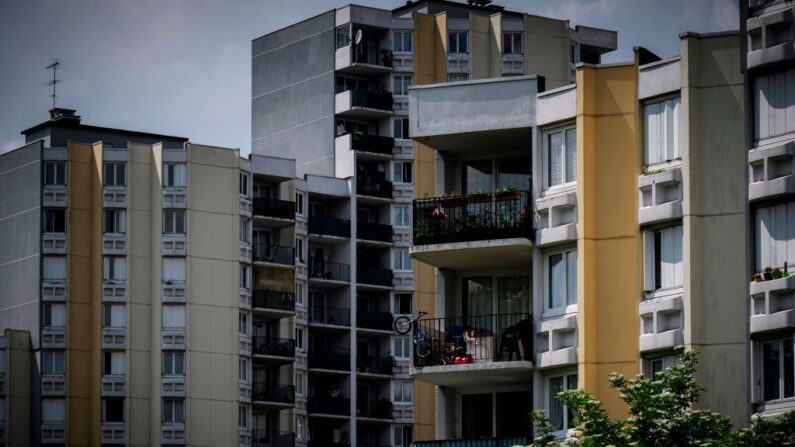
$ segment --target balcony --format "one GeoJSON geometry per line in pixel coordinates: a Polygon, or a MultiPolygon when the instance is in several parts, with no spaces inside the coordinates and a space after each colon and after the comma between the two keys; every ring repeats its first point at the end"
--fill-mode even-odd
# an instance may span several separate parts
{"type": "Polygon", "coordinates": [[[350,221],[326,216],[310,216],[308,227],[308,232],[311,234],[315,234],[325,236],[330,236],[336,238],[350,238],[351,233],[350,226],[350,221]]]}
{"type": "Polygon", "coordinates": [[[360,132],[353,132],[338,136],[335,140],[335,149],[342,151],[355,151],[365,158],[370,159],[378,159],[382,160],[392,155],[395,140],[391,137],[367,134],[360,132]]]}
{"type": "Polygon", "coordinates": [[[255,357],[259,357],[274,364],[279,364],[293,362],[295,355],[295,341],[291,339],[285,339],[273,337],[261,336],[254,336],[252,339],[252,352],[255,357]]]}
{"type": "Polygon", "coordinates": [[[393,287],[393,273],[391,269],[376,267],[360,266],[362,267],[357,267],[357,283],[364,285],[391,288],[393,287]]]}
{"type": "Polygon", "coordinates": [[[395,360],[391,355],[381,356],[359,355],[357,358],[357,373],[387,376],[391,376],[394,374],[393,369],[394,371],[395,360]]]}
{"type": "Polygon", "coordinates": [[[393,98],[391,93],[387,92],[381,92],[359,89],[354,89],[341,92],[335,95],[335,112],[337,116],[358,119],[377,119],[389,116],[393,114],[393,98]]]}
{"type": "Polygon", "coordinates": [[[752,335],[784,329],[790,329],[795,327],[795,276],[789,275],[782,278],[750,283],[751,305],[750,330],[752,335]]]}
{"type": "Polygon", "coordinates": [[[393,67],[393,55],[392,51],[385,49],[380,49],[377,47],[378,39],[365,39],[365,41],[369,40],[368,44],[362,47],[367,51],[359,51],[359,45],[351,44],[337,49],[335,53],[335,68],[337,72],[345,74],[358,75],[377,75],[391,72],[393,67]]]}
{"type": "Polygon", "coordinates": [[[366,401],[357,403],[357,417],[360,418],[391,420],[393,419],[393,403],[386,399],[380,399],[378,400],[366,401]]]}
{"type": "Polygon", "coordinates": [[[639,196],[639,202],[638,221],[640,225],[654,224],[681,218],[682,214],[682,176],[680,166],[672,169],[654,173],[649,173],[639,176],[638,180],[639,196]]]}
{"type": "Polygon", "coordinates": [[[268,291],[266,290],[255,290],[253,296],[253,304],[252,308],[255,313],[264,313],[270,316],[278,317],[289,316],[295,313],[295,297],[294,293],[268,291]]]}
{"type": "Polygon", "coordinates": [[[680,294],[643,300],[639,305],[640,328],[639,345],[639,351],[643,353],[665,349],[672,349],[676,346],[684,344],[683,329],[683,319],[684,307],[682,298],[680,294]]]}
{"type": "Polygon", "coordinates": [[[376,200],[368,199],[370,200],[365,199],[363,203],[370,203],[381,202],[384,200],[377,200],[380,199],[392,200],[393,183],[385,179],[373,178],[370,176],[361,176],[357,178],[357,194],[361,196],[366,196],[376,198],[376,200]]]}
{"type": "Polygon", "coordinates": [[[315,414],[331,415],[349,417],[351,409],[350,404],[350,399],[345,397],[317,396],[310,396],[307,406],[307,410],[310,415],[315,414]]]}
{"type": "Polygon", "coordinates": [[[345,327],[346,329],[350,327],[350,309],[324,306],[309,306],[307,317],[309,323],[315,325],[334,326],[345,327]]]}
{"type": "Polygon", "coordinates": [[[269,198],[253,198],[253,214],[255,216],[279,220],[283,221],[285,225],[290,224],[295,218],[295,202],[269,198]]]}
{"type": "Polygon", "coordinates": [[[292,247],[287,247],[270,244],[260,243],[256,243],[252,245],[253,262],[259,262],[282,265],[289,266],[294,266],[295,262],[295,249],[292,247]]]}
{"type": "Polygon", "coordinates": [[[427,319],[419,321],[417,328],[419,336],[415,341],[414,366],[410,372],[413,378],[440,386],[469,386],[484,383],[519,384],[528,383],[532,367],[534,330],[531,315],[522,313],[510,313],[473,316],[427,319]]]}
{"type": "Polygon", "coordinates": [[[529,191],[508,191],[504,192],[418,199],[413,202],[414,219],[412,256],[416,259],[440,268],[447,268],[455,270],[478,268],[485,265],[499,267],[531,263],[533,234],[531,196],[529,191]]]}
{"type": "Polygon", "coordinates": [[[322,259],[309,258],[309,279],[314,282],[320,282],[327,286],[340,285],[345,285],[350,282],[350,265],[332,262],[323,262],[322,259]]]}
{"type": "Polygon", "coordinates": [[[251,443],[252,447],[294,447],[295,443],[295,433],[291,432],[276,431],[260,429],[253,429],[251,432],[251,443]]]}
{"type": "Polygon", "coordinates": [[[536,363],[538,369],[577,365],[577,323],[576,314],[569,314],[545,320],[540,323],[538,330],[538,345],[536,363]]]}
{"type": "Polygon", "coordinates": [[[308,369],[315,369],[337,371],[347,375],[351,368],[350,359],[350,354],[346,352],[331,352],[325,351],[323,352],[310,352],[308,359],[308,369]]]}
{"type": "Polygon", "coordinates": [[[393,324],[394,318],[392,313],[388,312],[357,312],[357,327],[361,329],[369,329],[381,331],[386,331],[391,334],[393,330],[393,324]]]}
{"type": "Polygon", "coordinates": [[[255,405],[262,407],[266,407],[274,409],[292,407],[295,403],[295,387],[292,385],[284,385],[266,382],[255,382],[252,386],[252,400],[255,405]]]}
{"type": "Polygon", "coordinates": [[[526,437],[497,437],[493,438],[461,439],[426,441],[415,441],[413,444],[414,447],[510,447],[518,445],[524,446],[530,444],[530,439],[526,437]]]}
{"type": "Polygon", "coordinates": [[[793,173],[795,165],[795,142],[787,141],[753,149],[748,153],[749,175],[750,176],[748,189],[749,201],[755,201],[791,195],[795,192],[795,177],[793,173]]]}
{"type": "Polygon", "coordinates": [[[358,222],[357,225],[357,238],[361,241],[371,241],[389,244],[393,244],[393,227],[390,225],[374,223],[358,222]]]}

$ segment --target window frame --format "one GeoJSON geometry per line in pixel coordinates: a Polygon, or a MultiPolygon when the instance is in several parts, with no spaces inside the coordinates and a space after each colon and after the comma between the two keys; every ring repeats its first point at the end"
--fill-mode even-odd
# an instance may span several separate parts
{"type": "Polygon", "coordinates": [[[103,234],[126,234],[126,228],[127,218],[126,209],[118,208],[105,208],[103,211],[103,234]],[[109,228],[109,223],[111,223],[112,229],[114,231],[107,231],[109,228]]]}
{"type": "Polygon", "coordinates": [[[392,261],[393,265],[392,267],[393,271],[398,272],[413,272],[414,270],[413,260],[410,255],[408,247],[393,247],[392,261]],[[398,267],[397,262],[398,253],[401,253],[400,258],[400,264],[398,267]],[[409,261],[407,266],[406,261],[409,261]]]}
{"type": "Polygon", "coordinates": [[[575,287],[579,287],[577,279],[578,273],[576,269],[579,255],[577,246],[567,246],[548,251],[544,253],[544,274],[544,293],[543,316],[549,316],[560,315],[577,311],[577,289],[574,293],[574,303],[568,303],[569,265],[569,253],[576,253],[575,264],[575,277],[574,279],[575,287]],[[563,263],[564,275],[563,285],[564,289],[562,292],[563,296],[563,305],[559,307],[551,307],[552,294],[551,267],[551,258],[557,255],[561,255],[561,262],[563,263]]]}
{"type": "Polygon", "coordinates": [[[393,119],[393,138],[400,140],[409,140],[409,119],[406,117],[398,117],[393,119]],[[397,131],[400,130],[400,132],[397,131]]]}
{"type": "Polygon", "coordinates": [[[162,405],[161,422],[164,424],[180,424],[185,423],[185,398],[180,398],[164,397],[162,400],[162,405]],[[166,409],[170,407],[170,412],[171,418],[167,417],[168,413],[166,409]]]}
{"type": "Polygon", "coordinates": [[[524,55],[523,32],[519,31],[503,31],[503,55],[524,55]],[[505,40],[507,36],[511,36],[511,51],[506,51],[506,40],[505,40]],[[519,51],[515,51],[516,39],[518,35],[519,51]]]}
{"type": "Polygon", "coordinates": [[[410,338],[407,336],[394,336],[393,339],[393,350],[395,359],[400,360],[410,360],[411,358],[412,351],[410,338]],[[400,345],[400,350],[398,350],[398,342],[400,345]]]}
{"type": "Polygon", "coordinates": [[[576,161],[577,154],[576,139],[577,129],[574,121],[544,128],[542,132],[542,174],[544,190],[552,190],[569,187],[577,184],[576,161]],[[560,173],[562,182],[554,185],[550,184],[549,136],[556,133],[562,133],[561,160],[560,173]],[[568,145],[566,143],[566,135],[569,130],[573,130],[575,134],[575,139],[574,158],[575,162],[574,179],[569,182],[566,176],[568,167],[567,158],[568,145]]]}
{"type": "Polygon", "coordinates": [[[394,228],[410,229],[412,224],[411,213],[411,206],[404,204],[395,204],[392,209],[392,223],[394,228]],[[397,219],[400,217],[400,220],[397,219]]]}
{"type": "Polygon", "coordinates": [[[414,395],[413,380],[392,380],[392,401],[394,405],[414,405],[414,395]],[[411,391],[409,400],[405,399],[406,394],[405,392],[407,385],[411,391]],[[399,388],[400,392],[400,400],[398,400],[398,396],[397,392],[399,388]]]}
{"type": "Polygon", "coordinates": [[[447,44],[448,42],[447,53],[450,54],[456,54],[460,55],[469,54],[468,35],[468,30],[449,30],[448,35],[447,44]],[[462,44],[461,46],[462,40],[463,42],[464,51],[461,51],[462,44]],[[453,40],[453,36],[456,36],[455,41],[453,40]],[[455,42],[455,45],[452,43],[455,42]]]}
{"type": "Polygon", "coordinates": [[[413,75],[409,74],[393,74],[393,80],[392,84],[393,88],[393,96],[397,96],[402,97],[408,96],[408,89],[413,83],[413,75]]]}
{"type": "Polygon", "coordinates": [[[161,377],[186,377],[186,366],[185,351],[179,350],[161,350],[161,377]],[[167,357],[171,357],[170,363],[166,361],[167,357]],[[166,369],[168,365],[170,368],[166,369]]]}
{"type": "MultiPolygon", "coordinates": [[[[793,351],[793,362],[795,362],[795,335],[790,334],[784,337],[780,336],[773,338],[767,338],[759,341],[756,345],[755,350],[757,354],[756,361],[758,376],[756,382],[758,385],[758,396],[755,400],[765,405],[774,404],[782,402],[789,402],[795,399],[795,394],[792,396],[785,396],[785,383],[786,377],[784,347],[788,344],[793,351]],[[780,350],[779,353],[777,377],[778,382],[778,398],[766,399],[765,393],[766,389],[766,375],[764,353],[764,347],[769,344],[777,344],[780,350]]],[[[795,381],[795,364],[791,366],[793,373],[793,377],[789,377],[791,381],[795,381]]]]}
{"type": "Polygon", "coordinates": [[[163,227],[162,230],[164,235],[185,234],[187,233],[187,215],[186,210],[176,209],[163,209],[162,222],[163,227]],[[165,216],[172,215],[170,228],[167,228],[169,219],[165,216]],[[180,226],[179,221],[181,220],[182,231],[180,231],[180,226]],[[181,219],[176,218],[181,215],[181,219]]]}
{"type": "MultiPolygon", "coordinates": [[[[646,297],[652,297],[658,294],[675,293],[684,286],[684,267],[683,263],[684,253],[684,227],[683,222],[651,226],[642,230],[643,244],[643,289],[646,297]],[[678,276],[679,284],[663,284],[663,261],[662,256],[664,240],[662,240],[666,231],[672,231],[673,235],[668,237],[675,237],[674,244],[678,243],[678,251],[679,255],[678,264],[673,265],[674,281],[678,276]],[[657,252],[657,234],[660,234],[660,253],[657,252]],[[680,235],[676,238],[676,230],[678,226],[680,235]]],[[[676,245],[674,245],[674,255],[676,252],[676,245]]]]}
{"type": "Polygon", "coordinates": [[[464,82],[469,80],[469,73],[448,73],[447,76],[447,82],[464,82]]]}
{"type": "MultiPolygon", "coordinates": [[[[577,389],[579,388],[569,388],[569,379],[573,377],[577,378],[577,385],[579,379],[577,371],[562,371],[557,373],[548,375],[544,377],[544,383],[545,387],[544,391],[544,406],[546,413],[550,419],[550,424],[552,424],[551,417],[551,403],[550,399],[551,385],[551,380],[559,378],[563,380],[563,390],[577,389]]],[[[557,437],[563,437],[567,431],[574,427],[569,419],[568,409],[567,406],[561,403],[562,410],[563,426],[562,430],[556,430],[552,433],[557,437]]],[[[552,426],[553,430],[556,427],[552,426]]]]}
{"type": "Polygon", "coordinates": [[[413,184],[413,161],[403,160],[398,161],[394,161],[392,164],[392,179],[393,183],[398,184],[405,185],[409,185],[413,184]],[[398,166],[401,172],[398,179],[397,172],[398,166]],[[406,180],[408,175],[408,182],[406,180]]]}
{"type": "Polygon", "coordinates": [[[393,30],[393,52],[398,53],[409,54],[413,52],[413,30],[393,30]],[[408,49],[406,49],[406,37],[408,37],[408,49]],[[398,47],[398,41],[400,41],[400,45],[398,47]],[[400,39],[397,38],[400,36],[400,39]]]}
{"type": "Polygon", "coordinates": [[[67,186],[67,177],[66,161],[43,161],[42,184],[46,186],[67,186]],[[48,176],[52,175],[52,182],[48,182],[48,176]],[[52,172],[48,173],[51,168],[52,172]]]}
{"type": "Polygon", "coordinates": [[[43,233],[65,234],[67,231],[67,223],[66,208],[58,208],[48,207],[44,208],[43,223],[43,233]],[[56,214],[62,216],[59,220],[55,218],[56,214]]]}
{"type": "Polygon", "coordinates": [[[187,167],[186,163],[180,162],[163,162],[163,187],[171,189],[185,189],[187,181],[186,179],[187,171],[187,167]],[[174,184],[176,179],[181,178],[182,184],[174,184]],[[182,171],[180,177],[179,173],[180,167],[182,171]]]}
{"type": "Polygon", "coordinates": [[[118,161],[105,161],[103,165],[103,186],[108,187],[127,187],[126,162],[118,161]],[[121,167],[122,184],[119,184],[119,168],[121,167]],[[109,177],[111,174],[108,169],[112,167],[112,179],[109,177]],[[113,181],[109,183],[109,179],[113,181]]]}
{"type": "Polygon", "coordinates": [[[681,132],[680,119],[682,107],[681,96],[680,92],[674,92],[647,99],[642,102],[640,111],[642,122],[642,138],[643,150],[642,155],[643,171],[645,172],[681,162],[682,157],[681,138],[680,139],[681,132]],[[660,104],[664,106],[668,101],[678,100],[676,110],[674,113],[674,122],[672,130],[674,141],[674,146],[671,150],[674,154],[673,158],[667,159],[668,144],[667,137],[663,149],[666,154],[665,159],[661,159],[651,163],[648,158],[649,152],[649,141],[647,137],[649,133],[648,124],[648,117],[646,113],[647,107],[660,104]]]}
{"type": "Polygon", "coordinates": [[[65,374],[65,351],[61,350],[41,350],[41,374],[44,376],[56,376],[65,374]],[[46,357],[50,357],[49,361],[46,357]]]}

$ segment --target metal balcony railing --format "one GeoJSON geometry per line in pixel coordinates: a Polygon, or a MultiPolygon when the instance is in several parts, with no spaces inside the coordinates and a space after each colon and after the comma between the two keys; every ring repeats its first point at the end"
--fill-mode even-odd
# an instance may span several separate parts
{"type": "Polygon", "coordinates": [[[251,431],[252,435],[252,447],[295,447],[295,434],[292,432],[288,432],[259,429],[254,429],[251,431]]]}
{"type": "Polygon", "coordinates": [[[427,319],[421,320],[414,324],[416,333],[415,342],[414,365],[418,367],[440,365],[450,365],[466,363],[510,361],[511,360],[533,360],[533,324],[531,316],[525,313],[498,314],[427,319]]]}
{"type": "Polygon", "coordinates": [[[310,306],[308,310],[308,319],[310,323],[315,323],[342,326],[350,326],[351,322],[350,317],[350,310],[351,309],[325,306],[310,306]]]}
{"type": "Polygon", "coordinates": [[[351,89],[351,106],[390,111],[392,111],[393,105],[393,95],[389,92],[379,92],[361,89],[351,89]]]}
{"type": "Polygon", "coordinates": [[[414,447],[511,447],[517,445],[526,445],[530,444],[530,440],[526,437],[497,437],[493,438],[463,439],[424,441],[415,441],[413,444],[414,447]]]}
{"type": "Polygon", "coordinates": [[[471,195],[417,199],[413,201],[414,221],[413,233],[415,245],[522,237],[532,239],[532,213],[531,194],[527,191],[513,191],[511,192],[475,194],[471,195]]]}
{"type": "Polygon", "coordinates": [[[393,375],[395,360],[391,355],[381,356],[359,355],[357,359],[357,371],[363,373],[387,375],[393,375]]]}
{"type": "Polygon", "coordinates": [[[326,216],[310,216],[308,227],[309,233],[342,237],[350,237],[351,233],[350,226],[350,221],[326,216]]]}
{"type": "Polygon", "coordinates": [[[391,199],[392,197],[393,187],[392,182],[384,179],[377,179],[369,177],[359,177],[357,180],[357,193],[361,195],[371,196],[391,199]]]}
{"type": "Polygon", "coordinates": [[[394,138],[367,134],[359,132],[353,132],[351,135],[351,150],[363,151],[389,155],[393,155],[394,138]]]}
{"type": "Polygon", "coordinates": [[[309,263],[309,277],[317,279],[331,280],[349,282],[350,280],[350,265],[331,262],[325,262],[321,259],[310,258],[309,263]]]}
{"type": "Polygon", "coordinates": [[[312,368],[334,370],[345,371],[349,371],[351,366],[350,363],[350,354],[347,352],[310,352],[308,359],[308,367],[312,368]]]}
{"type": "Polygon", "coordinates": [[[393,287],[393,273],[391,269],[376,267],[359,266],[361,267],[357,267],[357,282],[361,284],[365,284],[389,287],[393,287]]]}
{"type": "Polygon", "coordinates": [[[357,238],[359,239],[386,242],[393,242],[393,227],[390,225],[373,223],[359,222],[357,224],[357,238]]]}
{"type": "Polygon", "coordinates": [[[393,403],[386,399],[379,399],[381,400],[376,400],[361,402],[357,403],[357,416],[359,417],[385,419],[393,419],[393,403]]]}
{"type": "Polygon", "coordinates": [[[308,400],[307,409],[308,413],[317,413],[339,415],[350,415],[350,399],[340,395],[339,397],[323,396],[311,396],[308,400]]]}
{"type": "Polygon", "coordinates": [[[255,262],[268,262],[286,265],[295,265],[295,251],[294,247],[288,247],[270,244],[260,243],[256,243],[252,245],[252,257],[255,262]]]}
{"type": "Polygon", "coordinates": [[[359,327],[379,330],[392,331],[394,318],[392,313],[388,312],[367,312],[361,311],[357,313],[357,326],[359,327]]]}
{"type": "Polygon", "coordinates": [[[254,382],[252,385],[252,397],[254,401],[280,402],[279,403],[291,404],[295,402],[295,387],[292,385],[285,385],[267,382],[254,382]]]}
{"type": "Polygon", "coordinates": [[[376,65],[393,68],[393,52],[390,50],[377,48],[378,40],[374,39],[366,47],[366,51],[357,50],[357,45],[352,45],[352,62],[356,63],[376,65]]]}
{"type": "Polygon", "coordinates": [[[291,358],[295,357],[295,341],[291,339],[285,339],[273,337],[261,336],[253,336],[252,341],[253,347],[252,352],[256,355],[264,355],[291,358]]]}
{"type": "Polygon", "coordinates": [[[255,290],[253,294],[253,308],[274,309],[286,311],[295,311],[295,297],[294,293],[280,292],[276,292],[264,290],[255,290]]]}
{"type": "Polygon", "coordinates": [[[253,198],[253,207],[254,215],[273,217],[287,219],[295,219],[295,202],[269,198],[253,198]]]}

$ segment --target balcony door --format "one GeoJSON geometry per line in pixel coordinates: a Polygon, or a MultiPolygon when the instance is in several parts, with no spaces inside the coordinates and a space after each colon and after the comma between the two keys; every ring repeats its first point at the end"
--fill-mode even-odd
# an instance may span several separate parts
{"type": "Polygon", "coordinates": [[[462,313],[464,317],[471,317],[483,315],[502,314],[512,314],[529,313],[530,289],[530,279],[528,275],[505,276],[490,275],[486,276],[465,277],[462,281],[462,313]]]}
{"type": "Polygon", "coordinates": [[[462,162],[461,183],[461,191],[464,195],[479,193],[492,192],[499,188],[510,187],[520,191],[529,189],[530,167],[530,159],[526,157],[473,160],[462,162]]]}
{"type": "Polygon", "coordinates": [[[465,394],[461,396],[461,404],[462,438],[466,439],[489,438],[494,436],[493,423],[493,393],[483,393],[481,394],[465,394]]]}

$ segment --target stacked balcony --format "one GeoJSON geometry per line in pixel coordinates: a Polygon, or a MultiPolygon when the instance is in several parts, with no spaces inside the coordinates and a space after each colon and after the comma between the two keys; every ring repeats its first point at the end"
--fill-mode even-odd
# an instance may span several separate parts
{"type": "Polygon", "coordinates": [[[252,339],[252,354],[255,359],[261,360],[267,363],[278,365],[292,362],[295,357],[295,341],[291,339],[287,339],[267,336],[254,336],[252,339]]]}

